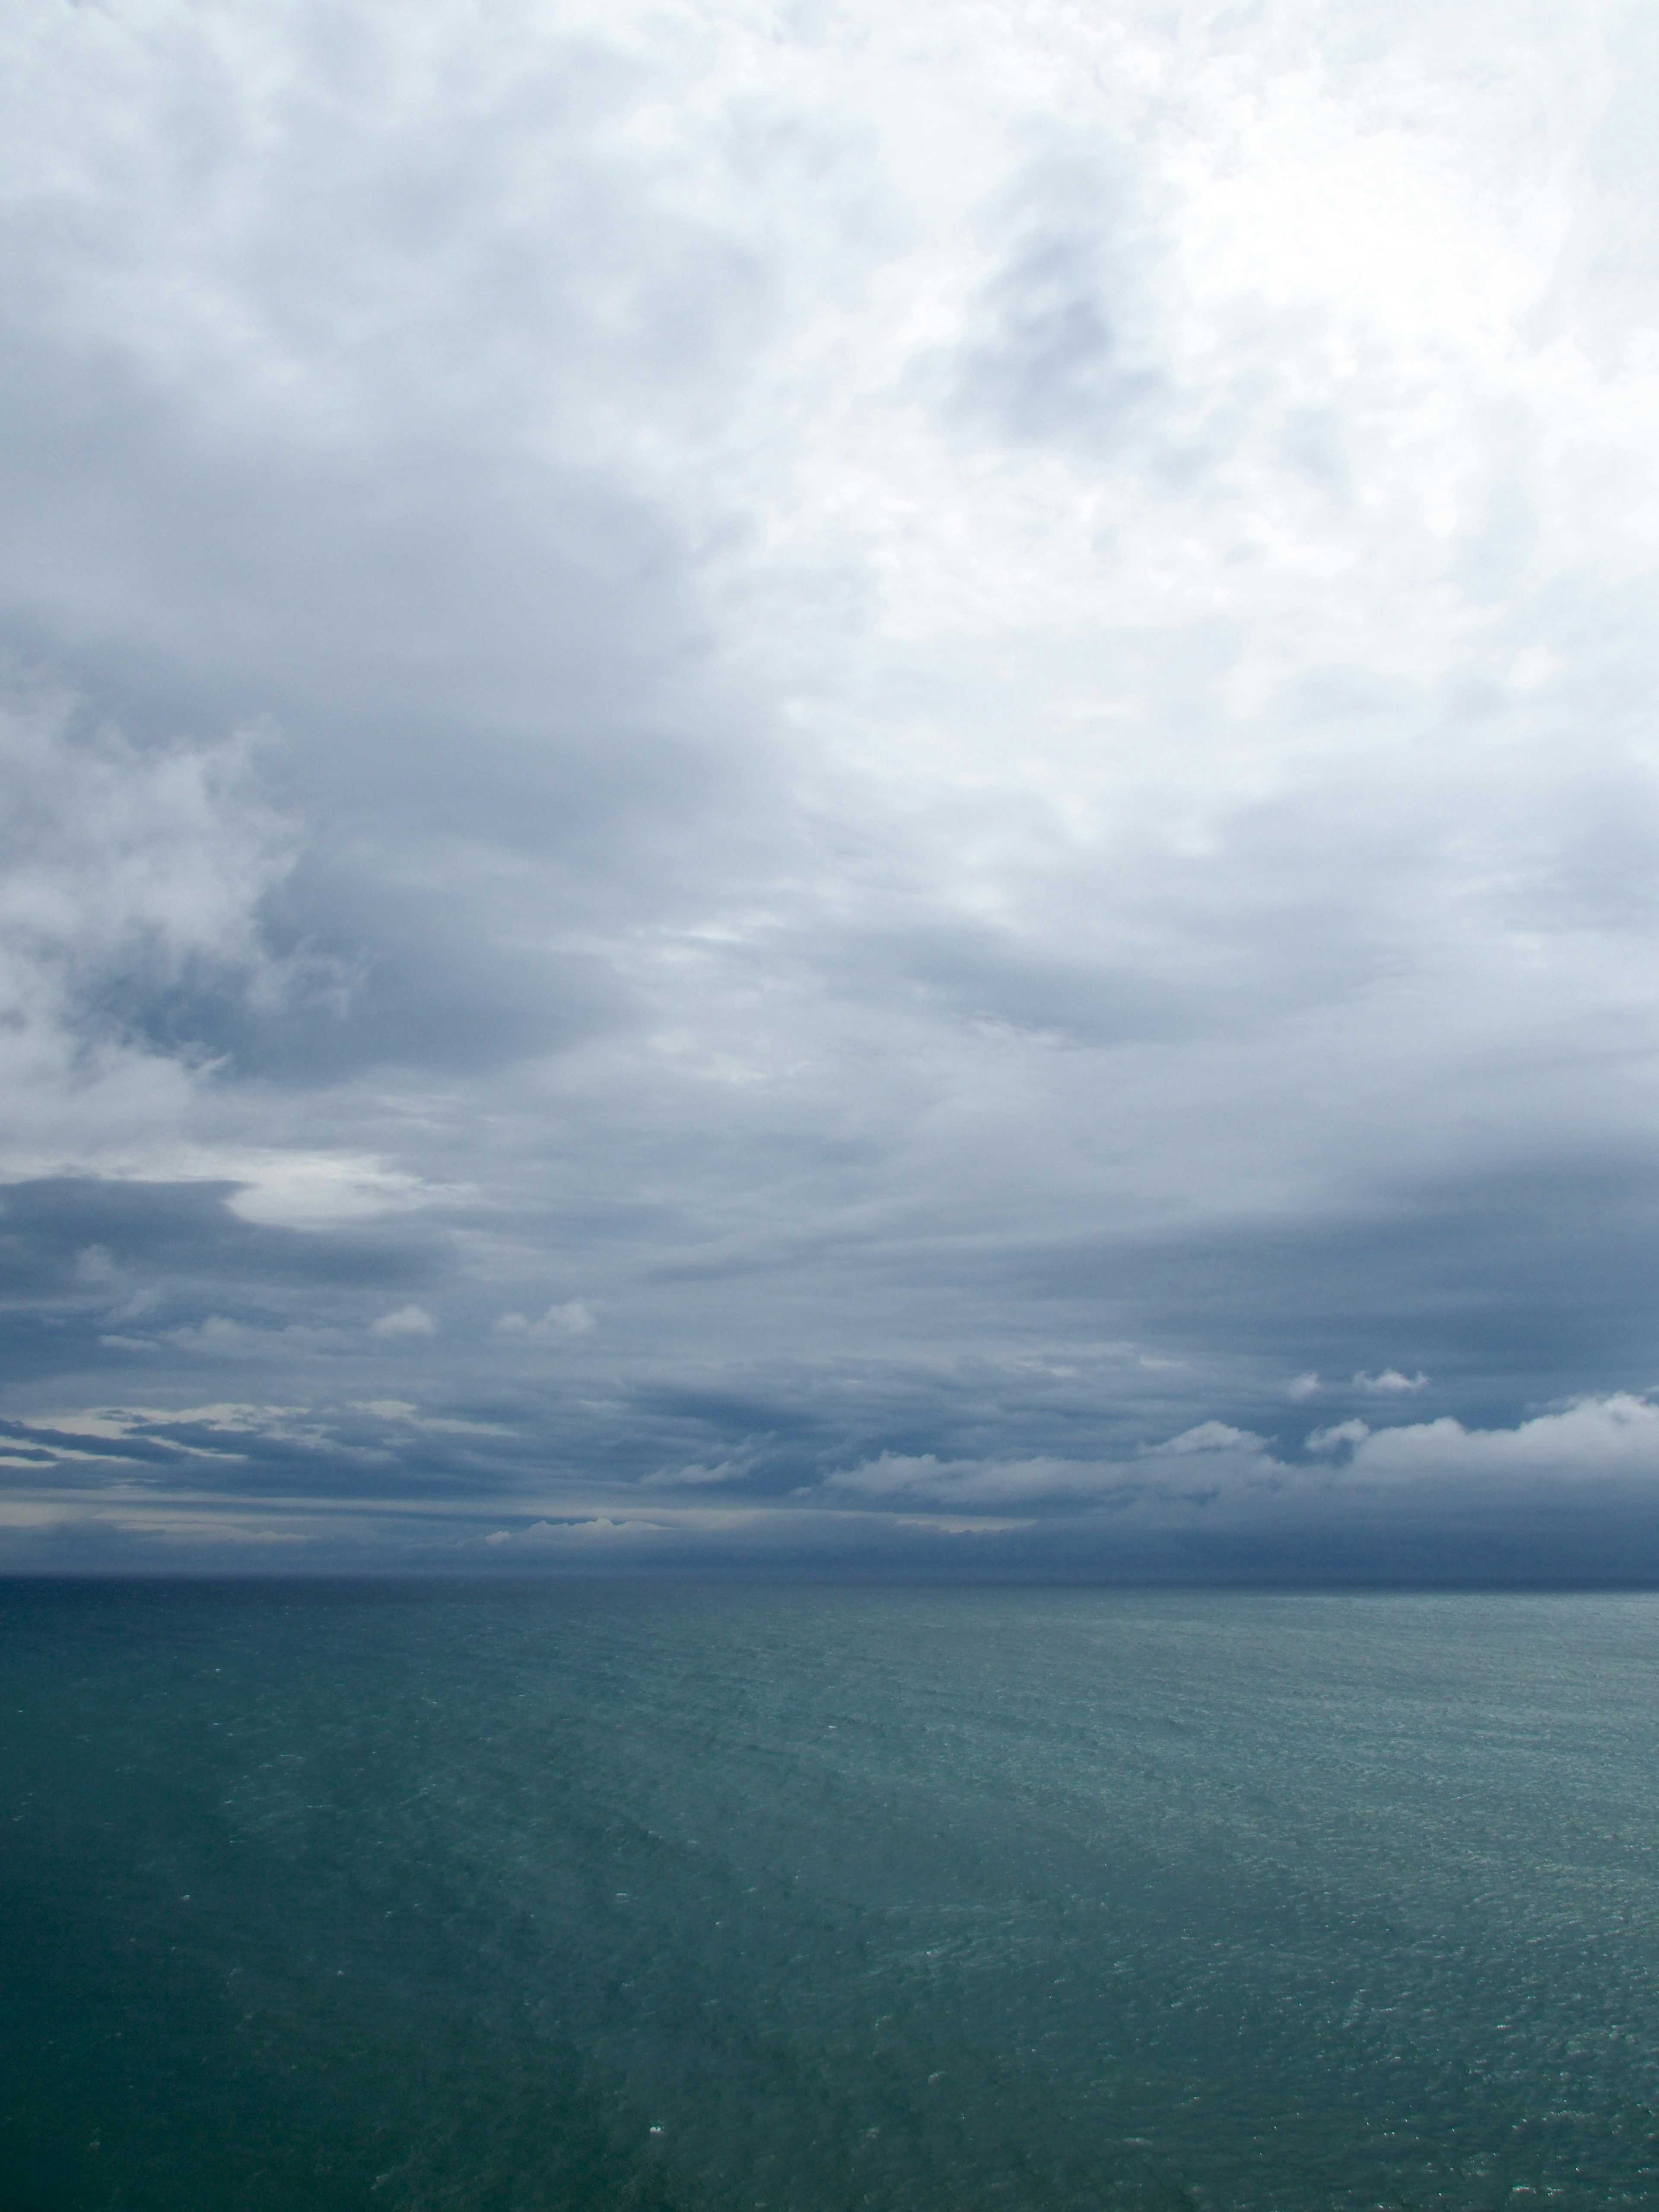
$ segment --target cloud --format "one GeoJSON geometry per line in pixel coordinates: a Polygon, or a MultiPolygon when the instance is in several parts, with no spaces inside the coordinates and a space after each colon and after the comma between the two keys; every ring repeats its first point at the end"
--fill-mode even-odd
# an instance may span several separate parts
{"type": "Polygon", "coordinates": [[[1621,1392],[1602,1398],[1585,1398],[1559,1411],[1536,1415],[1510,1429],[1471,1430],[1449,1416],[1425,1424],[1379,1429],[1357,1442],[1352,1468],[1361,1478],[1491,1486],[1528,1486],[1541,1482],[1572,1488],[1615,1480],[1659,1485],[1659,1407],[1648,1398],[1621,1392]]]}
{"type": "Polygon", "coordinates": [[[1157,1453],[1175,1456],[1204,1453],[1242,1451],[1250,1455],[1266,1449],[1266,1440],[1258,1435],[1211,1419],[1149,1449],[1157,1453]]]}
{"type": "Polygon", "coordinates": [[[0,845],[0,1066],[10,1103],[3,1153],[14,1165],[113,1141],[127,1146],[172,1132],[206,1071],[207,1055],[147,1027],[146,1012],[183,988],[206,986],[257,1002],[279,1000],[287,979],[259,934],[258,906],[294,864],[295,830],[259,794],[253,737],[142,746],[98,720],[71,696],[18,686],[11,701],[0,700],[0,764],[9,797],[0,845]]]}
{"type": "Polygon", "coordinates": [[[554,1342],[585,1335],[595,1327],[594,1316],[587,1303],[574,1298],[550,1307],[538,1319],[531,1320],[516,1311],[501,1316],[493,1326],[501,1336],[524,1341],[541,1343],[554,1342]]]}
{"type": "Polygon", "coordinates": [[[1139,1462],[1066,1461],[1040,1457],[942,1462],[931,1455],[911,1456],[884,1453],[878,1459],[829,1474],[823,1486],[833,1494],[964,1508],[1036,1507],[1065,1502],[1137,1504],[1153,1495],[1185,1496],[1195,1480],[1200,1489],[1252,1476],[1264,1465],[1265,1440],[1213,1421],[1149,1449],[1139,1462]],[[1150,1473],[1148,1461],[1188,1462],[1179,1474],[1150,1473]]]}
{"type": "Polygon", "coordinates": [[[1354,1447],[1344,1465],[1291,1465],[1257,1437],[1097,1462],[1018,1457],[959,1461],[890,1453],[836,1471],[793,1496],[717,1495],[726,1486],[693,1484],[683,1502],[653,1485],[649,1503],[590,1478],[560,1480],[530,1433],[493,1424],[411,1418],[404,1404],[322,1410],[227,1405],[74,1416],[72,1427],[10,1425],[0,1487],[0,1522],[34,1559],[69,1563],[183,1546],[198,1559],[276,1533],[315,1563],[463,1568],[610,1552],[645,1569],[791,1566],[878,1573],[908,1562],[918,1571],[1013,1573],[1088,1578],[1361,1580],[1401,1573],[1435,1581],[1639,1578],[1659,1567],[1651,1510],[1659,1480],[1659,1412],[1649,1400],[1620,1396],[1585,1401],[1493,1431],[1444,1420],[1321,1440],[1354,1447]],[[408,1493],[410,1425],[424,1437],[423,1494],[408,1493]],[[953,1547],[975,1538],[971,1571],[953,1547]]]}
{"type": "MultiPolygon", "coordinates": [[[[1221,1530],[1255,1572],[1314,1559],[1415,1572],[1425,1551],[1365,1549],[1364,1515],[1501,1516],[1539,1572],[1560,1552],[1524,1499],[1577,1498],[1585,1560],[1625,1553],[1644,1416],[1659,1251],[1650,1066],[1659,1039],[1655,497],[1654,58],[1617,10],[1585,25],[1477,1],[1450,24],[1370,4],[1203,19],[1037,3],[955,28],[858,0],[820,20],[675,3],[296,12],[154,0],[140,37],[118,10],[31,11],[0,93],[1,766],[13,807],[0,838],[0,1413],[45,1486],[104,1478],[30,1425],[99,1413],[142,1383],[148,1415],[100,1437],[112,1466],[196,1470],[141,1540],[156,1562],[182,1528],[297,1530],[308,1563],[538,1556],[511,1531],[653,1522],[676,1558],[910,1562],[935,1546],[1038,1573],[1146,1529],[1146,1571],[1225,1567],[1157,1531],[1221,1530]],[[203,1402],[301,1408],[228,1432],[203,1402]]],[[[125,1557],[137,1522],[82,1504],[74,1559],[125,1557]]]]}
{"type": "Polygon", "coordinates": [[[1287,1512],[1316,1522],[1334,1508],[1368,1510],[1412,1485],[1411,1510],[1432,1515],[1486,1510],[1543,1491],[1564,1498],[1613,1482],[1659,1492],[1659,1404],[1629,1394],[1616,1394],[1533,1417],[1509,1429],[1471,1431],[1452,1418],[1376,1430],[1358,1418],[1310,1434],[1304,1449],[1323,1457],[1352,1447],[1343,1468],[1314,1474],[1280,1459],[1267,1439],[1213,1421],[1145,1449],[1135,1461],[1087,1462],[1038,1459],[968,1462],[889,1454],[827,1477],[826,1491],[874,1499],[990,1508],[1073,1502],[1165,1512],[1216,1511],[1236,1522],[1240,1512],[1280,1522],[1287,1512]],[[1183,1461],[1192,1465],[1179,1474],[1164,1468],[1183,1461]]]}
{"type": "Polygon", "coordinates": [[[1370,1425],[1361,1419],[1354,1419],[1312,1431],[1305,1439],[1304,1449],[1312,1453],[1332,1451],[1345,1444],[1358,1445],[1371,1433],[1370,1425]]]}
{"type": "Polygon", "coordinates": [[[696,1463],[658,1469],[644,1479],[644,1488],[699,1487],[733,1483],[743,1480],[753,1471],[756,1455],[751,1454],[712,1465],[696,1463]]]}
{"type": "Polygon", "coordinates": [[[982,413],[1018,441],[1074,439],[1103,446],[1131,428],[1134,414],[1155,402],[1167,379],[1150,331],[1142,258],[1146,254],[1123,179],[1094,155],[1055,147],[1036,157],[1010,186],[992,228],[1000,252],[969,309],[970,336],[959,349],[957,403],[969,417],[982,413]]]}
{"type": "Polygon", "coordinates": [[[384,1339],[413,1336],[429,1337],[436,1334],[437,1323],[425,1308],[414,1304],[407,1304],[381,1316],[371,1324],[369,1334],[384,1339]]]}

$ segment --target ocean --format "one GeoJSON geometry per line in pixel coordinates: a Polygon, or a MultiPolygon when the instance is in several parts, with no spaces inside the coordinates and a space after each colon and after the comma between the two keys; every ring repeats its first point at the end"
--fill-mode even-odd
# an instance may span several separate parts
{"type": "Polygon", "coordinates": [[[547,1584],[11,1583],[0,1586],[0,2197],[3,2212],[534,2212],[616,2206],[641,2212],[1340,2212],[1365,2208],[1659,2205],[1659,1597],[547,1584]]]}

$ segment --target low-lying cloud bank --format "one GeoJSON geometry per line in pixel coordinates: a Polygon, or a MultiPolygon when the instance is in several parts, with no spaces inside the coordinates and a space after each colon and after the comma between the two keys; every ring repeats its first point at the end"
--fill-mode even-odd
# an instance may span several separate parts
{"type": "Polygon", "coordinates": [[[1149,1500],[1207,1505],[1270,1495],[1288,1504],[1316,1497],[1384,1499],[1411,1485],[1427,1486],[1431,1503],[1445,1510],[1503,1502],[1539,1489],[1565,1497],[1624,1481],[1659,1498],[1659,1404],[1623,1393],[1534,1416],[1510,1430],[1469,1430],[1453,1417],[1375,1430],[1359,1419],[1310,1434],[1304,1449],[1322,1460],[1341,1454],[1335,1468],[1280,1458],[1267,1438],[1213,1420],[1144,1450],[1133,1461],[1100,1463],[1037,1458],[980,1462],[887,1455],[826,1479],[827,1489],[866,1498],[930,1500],[957,1506],[1036,1505],[1079,1498],[1135,1505],[1149,1500]]]}
{"type": "Polygon", "coordinates": [[[1509,1430],[1470,1431],[1451,1418],[1373,1431],[1357,1419],[1287,1454],[1264,1437],[1213,1420],[1121,1460],[1012,1457],[978,1461],[886,1453],[780,1492],[757,1460],[663,1470],[635,1484],[535,1477],[535,1441],[507,1424],[429,1417],[396,1400],[331,1411],[216,1404],[168,1413],[117,1410],[57,1424],[8,1422],[0,1431],[0,1559],[7,1567],[337,1571],[688,1571],[1057,1575],[1082,1579],[1376,1581],[1638,1583],[1659,1578],[1659,1401],[1624,1393],[1540,1413],[1509,1430]]]}

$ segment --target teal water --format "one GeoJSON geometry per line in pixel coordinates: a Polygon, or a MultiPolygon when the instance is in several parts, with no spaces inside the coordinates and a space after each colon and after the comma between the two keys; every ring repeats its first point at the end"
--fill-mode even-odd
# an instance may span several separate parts
{"type": "Polygon", "coordinates": [[[1659,2205],[1659,1598],[750,1589],[13,1585],[0,1588],[0,2197],[6,2212],[330,2212],[333,2207],[504,2212],[569,2207],[1006,2210],[1659,2205]]]}

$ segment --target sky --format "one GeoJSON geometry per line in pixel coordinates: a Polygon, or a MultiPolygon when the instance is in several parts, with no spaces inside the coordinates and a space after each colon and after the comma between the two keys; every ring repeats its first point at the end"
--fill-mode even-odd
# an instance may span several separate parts
{"type": "Polygon", "coordinates": [[[1659,1578],[1659,15],[1621,0],[16,0],[0,21],[0,1571],[718,1572],[1366,1582],[1659,1578]]]}

